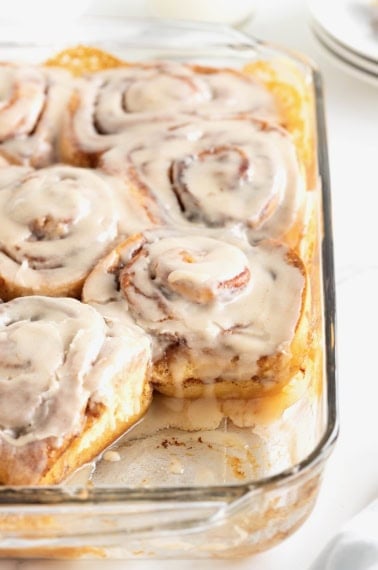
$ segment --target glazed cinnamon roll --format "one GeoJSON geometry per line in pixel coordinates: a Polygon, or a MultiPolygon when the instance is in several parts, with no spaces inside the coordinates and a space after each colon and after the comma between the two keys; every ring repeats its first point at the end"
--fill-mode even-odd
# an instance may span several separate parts
{"type": "Polygon", "coordinates": [[[31,165],[37,167],[45,166],[52,163],[55,158],[55,144],[62,114],[71,92],[71,78],[70,74],[60,69],[47,69],[35,66],[21,66],[10,64],[0,64],[0,153],[13,163],[31,165]]]}
{"type": "Polygon", "coordinates": [[[39,170],[14,166],[0,170],[0,298],[7,300],[19,296],[34,294],[54,296],[78,296],[85,278],[100,257],[106,253],[117,234],[118,228],[118,214],[109,180],[100,174],[64,165],[58,165],[39,170]]]}
{"type": "Polygon", "coordinates": [[[316,142],[314,138],[315,128],[313,92],[309,87],[307,79],[299,70],[297,66],[286,60],[277,60],[268,61],[256,61],[248,63],[243,70],[246,74],[263,83],[274,98],[280,117],[280,123],[291,135],[296,146],[298,155],[305,167],[307,183],[307,188],[312,190],[317,187],[316,160],[316,142]]]}
{"type": "Polygon", "coordinates": [[[86,282],[83,291],[84,302],[106,305],[118,303],[120,309],[152,337],[154,366],[152,376],[155,387],[164,394],[180,397],[194,397],[209,394],[223,398],[256,397],[279,389],[300,370],[307,353],[308,330],[306,308],[307,290],[305,270],[298,256],[285,246],[268,241],[252,247],[243,236],[228,232],[203,232],[160,229],[133,236],[120,245],[97,265],[86,282]]]}
{"type": "Polygon", "coordinates": [[[106,322],[96,310],[73,299],[34,296],[16,299],[0,306],[0,483],[9,485],[30,484],[50,484],[58,482],[81,464],[91,460],[141,416],[151,401],[148,381],[148,370],[150,358],[150,347],[146,336],[136,328],[127,327],[120,319],[106,322]]]}
{"type": "Polygon", "coordinates": [[[165,130],[165,123],[178,115],[212,117],[226,116],[243,113],[275,121],[278,117],[273,97],[262,85],[246,74],[234,70],[199,67],[170,62],[157,62],[152,64],[126,64],[122,67],[97,72],[83,78],[77,87],[70,101],[68,112],[65,117],[60,143],[60,152],[64,161],[81,166],[95,166],[101,153],[125,139],[134,141],[136,135],[149,137],[151,132],[165,130]]]}
{"type": "Polygon", "coordinates": [[[252,242],[268,237],[283,238],[291,246],[296,246],[302,234],[303,209],[306,196],[301,168],[297,160],[295,148],[288,134],[280,128],[267,123],[248,118],[214,120],[195,120],[171,125],[166,131],[152,134],[142,142],[138,140],[123,144],[105,153],[101,159],[100,166],[105,172],[122,177],[150,213],[153,218],[183,220],[213,227],[220,227],[232,224],[240,224],[247,227],[252,242]]]}

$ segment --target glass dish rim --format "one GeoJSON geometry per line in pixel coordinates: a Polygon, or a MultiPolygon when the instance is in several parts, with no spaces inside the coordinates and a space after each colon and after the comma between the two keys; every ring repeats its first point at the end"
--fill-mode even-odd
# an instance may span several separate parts
{"type": "MultiPolygon", "coordinates": [[[[235,44],[223,43],[206,44],[206,48],[258,49],[284,56],[304,67],[310,74],[314,91],[317,174],[320,180],[322,201],[321,206],[322,223],[321,230],[321,265],[324,314],[324,356],[325,366],[327,423],[322,437],[310,454],[298,463],[275,474],[252,481],[240,483],[191,487],[136,488],[124,486],[99,487],[81,486],[0,486],[0,505],[37,504],[97,503],[135,501],[184,500],[199,501],[213,499],[237,498],[249,493],[293,483],[296,479],[321,466],[328,457],[337,438],[339,429],[338,416],[335,338],[336,313],[331,194],[322,78],[315,64],[304,55],[269,42],[263,41],[224,25],[178,20],[173,21],[153,18],[117,18],[118,22],[122,20],[125,25],[133,23],[148,24],[154,27],[168,26],[175,30],[184,30],[196,32],[220,32],[239,42],[235,44]]],[[[104,42],[109,46],[120,44],[124,47],[137,47],[142,50],[161,48],[177,54],[178,50],[169,45],[163,46],[149,45],[148,42],[137,45],[124,37],[121,42],[117,40],[101,40],[89,43],[99,45],[104,42]]],[[[35,48],[46,47],[51,44],[31,42],[10,44],[0,40],[0,46],[16,48],[21,47],[35,48]]],[[[99,22],[102,18],[94,16],[90,20],[99,22]]],[[[194,54],[196,50],[187,49],[188,54],[194,54]]]]}

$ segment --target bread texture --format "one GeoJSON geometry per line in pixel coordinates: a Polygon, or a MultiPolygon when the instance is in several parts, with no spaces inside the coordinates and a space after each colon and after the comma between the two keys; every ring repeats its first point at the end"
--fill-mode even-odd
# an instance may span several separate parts
{"type": "Polygon", "coordinates": [[[12,166],[0,170],[0,297],[6,301],[17,297],[30,295],[65,296],[79,297],[84,280],[94,265],[110,248],[118,234],[118,211],[113,199],[113,185],[111,179],[99,173],[66,165],[55,165],[37,170],[28,167],[12,166]]]}
{"type": "Polygon", "coordinates": [[[219,234],[160,229],[133,236],[121,244],[94,268],[83,289],[83,300],[88,303],[113,304],[152,337],[154,346],[152,378],[154,387],[163,394],[178,397],[196,398],[203,394],[222,398],[250,398],[277,391],[300,370],[306,358],[311,344],[309,322],[310,291],[303,263],[294,251],[274,242],[251,246],[245,239],[237,239],[227,231],[219,234]],[[281,295],[292,306],[287,314],[285,304],[281,304],[281,295]],[[267,315],[266,319],[258,317],[260,312],[267,315]],[[271,322],[273,310],[276,320],[271,322]],[[286,329],[288,320],[292,324],[286,329]]]}
{"type": "Polygon", "coordinates": [[[10,381],[18,389],[11,393],[3,379],[0,383],[2,398],[8,397],[8,404],[2,406],[0,411],[2,430],[0,434],[0,482],[5,485],[48,485],[58,483],[83,464],[94,459],[139,419],[144,414],[151,400],[150,377],[150,350],[148,340],[140,333],[118,323],[106,322],[95,310],[73,299],[40,297],[22,297],[0,306],[1,325],[6,327],[3,336],[3,368],[9,370],[10,381]],[[50,345],[46,339],[46,358],[52,362],[47,364],[38,360],[38,349],[32,339],[49,333],[51,337],[50,345]],[[25,342],[31,343],[37,353],[33,359],[25,342]],[[63,353],[55,339],[62,335],[63,353]],[[25,410],[23,414],[18,410],[20,406],[25,410]],[[55,377],[61,378],[57,385],[55,377]]]}
{"type": "Polygon", "coordinates": [[[274,407],[272,401],[290,405],[298,393],[289,386],[305,385],[314,367],[314,345],[319,342],[320,302],[316,253],[319,243],[316,162],[312,95],[303,77],[288,64],[255,61],[238,70],[167,61],[127,62],[93,47],[77,46],[54,56],[43,66],[0,64],[0,74],[12,87],[7,105],[0,109],[0,299],[0,320],[4,318],[5,341],[0,343],[0,359],[7,371],[0,379],[0,483],[7,485],[55,485],[82,465],[92,461],[141,418],[151,402],[152,389],[169,398],[216,398],[237,417],[240,410],[274,407]],[[62,363],[84,333],[88,353],[99,343],[98,355],[91,358],[81,351],[75,363],[71,386],[81,385],[71,398],[75,416],[63,410],[69,407],[67,393],[50,396],[55,370],[37,397],[30,386],[40,383],[44,374],[18,379],[39,356],[43,370],[54,366],[55,335],[61,324],[60,313],[81,323],[68,345],[62,333],[62,363]],[[30,397],[53,402],[60,425],[48,420],[48,409],[29,406],[30,397]],[[8,307],[20,316],[7,322],[8,307]],[[17,419],[20,405],[25,407],[25,418],[17,419]],[[14,417],[1,402],[10,401],[14,417]],[[20,340],[20,356],[11,352],[20,340]],[[16,122],[9,109],[18,111],[16,122]],[[34,354],[28,352],[27,345],[35,347],[34,354]],[[22,327],[29,329],[24,340],[22,327]]]}

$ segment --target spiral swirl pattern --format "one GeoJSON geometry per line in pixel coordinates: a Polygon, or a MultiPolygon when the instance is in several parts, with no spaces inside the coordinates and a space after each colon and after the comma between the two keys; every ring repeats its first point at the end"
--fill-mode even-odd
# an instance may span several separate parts
{"type": "Polygon", "coordinates": [[[277,114],[272,96],[258,83],[248,76],[233,70],[195,67],[171,62],[158,62],[154,64],[129,65],[91,74],[81,81],[71,101],[69,113],[67,114],[61,140],[61,151],[64,158],[74,164],[95,165],[101,153],[124,140],[135,140],[135,136],[149,136],[152,131],[160,131],[165,128],[165,123],[180,115],[188,116],[221,117],[242,113],[277,120],[277,114]]]}
{"type": "Polygon", "coordinates": [[[55,142],[63,111],[70,95],[72,83],[71,76],[62,70],[28,66],[20,66],[8,64],[0,64],[0,155],[2,154],[12,162],[40,167],[52,163],[55,157],[55,142]]]}
{"type": "Polygon", "coordinates": [[[126,143],[107,152],[101,159],[101,168],[106,172],[123,177],[140,195],[146,206],[155,216],[168,217],[215,227],[233,224],[241,224],[248,228],[252,242],[267,237],[281,237],[288,233],[298,219],[304,198],[304,185],[294,146],[289,136],[281,129],[260,121],[241,118],[237,119],[210,121],[199,120],[188,123],[174,124],[165,132],[152,135],[143,142],[126,143]]]}
{"type": "Polygon", "coordinates": [[[63,295],[75,295],[79,293],[84,279],[98,259],[103,255],[117,233],[118,216],[114,202],[110,182],[100,174],[68,166],[58,165],[35,171],[25,167],[12,167],[2,170],[0,182],[0,297],[8,299],[21,294],[40,293],[56,296],[63,295]]]}
{"type": "Polygon", "coordinates": [[[130,237],[97,266],[85,284],[82,298],[87,302],[104,304],[118,302],[131,319],[149,333],[153,339],[155,363],[164,360],[171,375],[179,384],[183,382],[190,362],[191,373],[205,383],[220,379],[241,381],[255,377],[261,382],[280,382],[297,328],[302,316],[306,285],[303,265],[295,254],[283,246],[271,243],[265,243],[255,247],[249,245],[246,240],[228,232],[187,232],[169,229],[161,229],[130,237]],[[265,359],[272,356],[280,361],[278,368],[263,365],[265,359]]]}
{"type": "MultiPolygon", "coordinates": [[[[118,323],[117,330],[112,330],[96,310],[74,299],[35,296],[20,298],[0,305],[0,433],[2,439],[16,445],[24,445],[28,442],[52,437],[60,439],[80,429],[88,399],[105,403],[110,384],[120,362],[127,361],[128,355],[135,353],[135,343],[129,328],[118,323]]],[[[139,346],[144,347],[143,341],[139,346]]]]}

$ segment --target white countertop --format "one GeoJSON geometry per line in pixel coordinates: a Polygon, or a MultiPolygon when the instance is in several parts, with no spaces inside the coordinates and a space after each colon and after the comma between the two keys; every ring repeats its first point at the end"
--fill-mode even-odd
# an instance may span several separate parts
{"type": "Polygon", "coordinates": [[[313,58],[319,65],[325,80],[333,201],[338,304],[338,367],[341,420],[341,434],[335,451],[328,464],[323,485],[315,510],[306,523],[291,537],[279,546],[261,555],[240,561],[134,561],[94,562],[0,561],[0,570],[102,570],[108,568],[114,570],[176,570],[177,566],[182,570],[196,566],[202,570],[213,568],[240,570],[306,570],[327,541],[344,521],[360,510],[378,494],[378,451],[377,432],[378,372],[373,362],[377,351],[378,293],[378,90],[347,75],[329,63],[321,53],[308,27],[306,5],[302,0],[267,0],[261,2],[255,18],[248,29],[258,37],[299,50],[313,58]]]}

